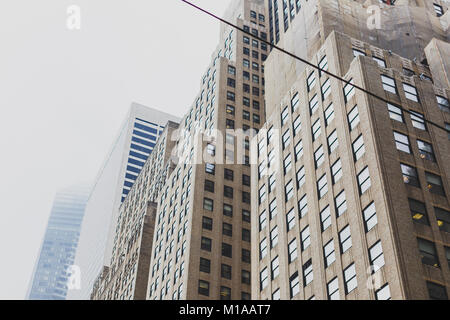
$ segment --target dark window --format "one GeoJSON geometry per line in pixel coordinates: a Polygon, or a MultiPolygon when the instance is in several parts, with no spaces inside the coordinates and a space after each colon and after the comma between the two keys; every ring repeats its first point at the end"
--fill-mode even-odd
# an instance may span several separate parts
{"type": "Polygon", "coordinates": [[[250,193],[246,192],[243,191],[242,194],[242,201],[245,203],[250,204],[250,193]]]}
{"type": "Polygon", "coordinates": [[[250,222],[251,220],[251,216],[250,212],[246,210],[242,210],[242,220],[245,222],[250,222]]]}
{"type": "Polygon", "coordinates": [[[206,230],[212,230],[213,224],[213,220],[211,218],[207,217],[204,216],[202,219],[202,228],[206,230]]]}
{"type": "Polygon", "coordinates": [[[226,128],[229,129],[233,129],[235,128],[235,124],[234,120],[228,119],[226,119],[226,128]]]}
{"type": "Polygon", "coordinates": [[[251,282],[251,277],[250,272],[246,270],[242,270],[241,282],[244,284],[250,284],[251,282]]]}
{"type": "Polygon", "coordinates": [[[405,184],[408,184],[416,187],[420,187],[419,179],[418,178],[418,174],[416,168],[413,167],[405,164],[401,164],[400,163],[403,176],[403,180],[405,184]]]}
{"type": "Polygon", "coordinates": [[[248,242],[250,242],[251,236],[250,230],[246,229],[242,229],[242,240],[248,242]]]}
{"type": "Polygon", "coordinates": [[[417,237],[418,242],[419,250],[423,264],[429,265],[435,267],[440,267],[440,266],[435,246],[436,245],[432,242],[424,239],[418,238],[417,237]]]}
{"type": "Polygon", "coordinates": [[[225,216],[232,217],[233,215],[233,208],[232,206],[228,204],[224,204],[223,207],[223,213],[225,216]]]}
{"type": "Polygon", "coordinates": [[[242,184],[246,186],[250,186],[250,176],[246,175],[242,175],[242,184]]]}
{"type": "Polygon", "coordinates": [[[224,169],[224,176],[226,180],[231,180],[232,182],[234,178],[234,174],[233,170],[228,169],[224,169]]]}
{"type": "Polygon", "coordinates": [[[436,207],[434,207],[434,209],[438,225],[440,230],[443,231],[450,233],[450,212],[446,210],[436,207]]]}
{"type": "Polygon", "coordinates": [[[204,258],[200,258],[200,270],[201,272],[210,273],[210,264],[211,266],[210,260],[204,258]]]}
{"type": "Polygon", "coordinates": [[[223,256],[227,257],[232,258],[232,246],[228,244],[224,243],[222,243],[222,256],[223,256]]]}
{"type": "Polygon", "coordinates": [[[198,292],[200,295],[209,296],[209,282],[203,280],[199,280],[199,283],[198,292]]]}
{"type": "Polygon", "coordinates": [[[249,263],[251,262],[251,252],[249,250],[243,249],[242,250],[242,262],[249,263]]]}
{"type": "Polygon", "coordinates": [[[227,81],[227,85],[233,88],[235,88],[236,84],[236,81],[234,79],[230,78],[228,78],[227,81]]]}
{"type": "Polygon", "coordinates": [[[413,199],[409,199],[408,198],[411,215],[414,221],[420,223],[427,225],[429,225],[429,221],[426,209],[425,204],[419,201],[413,199]]]}
{"type": "Polygon", "coordinates": [[[204,185],[204,190],[207,191],[214,193],[214,182],[209,180],[205,180],[204,185]]]}
{"type": "Polygon", "coordinates": [[[440,285],[433,282],[427,281],[427,287],[430,298],[430,299],[435,300],[448,300],[448,296],[445,287],[440,285]]]}
{"type": "Polygon", "coordinates": [[[211,251],[212,244],[212,240],[208,238],[204,237],[202,237],[201,242],[201,249],[207,251],[211,251]]]}
{"type": "Polygon", "coordinates": [[[229,198],[233,198],[233,188],[228,186],[224,186],[224,196],[229,198]]]}
{"type": "Polygon", "coordinates": [[[430,192],[443,196],[445,196],[444,187],[443,189],[442,181],[441,177],[432,173],[428,172],[425,172],[427,187],[428,188],[430,192]]]}
{"type": "Polygon", "coordinates": [[[232,225],[227,223],[223,223],[223,235],[232,237],[232,225]]]}
{"type": "Polygon", "coordinates": [[[224,264],[222,264],[221,267],[221,277],[227,279],[232,279],[232,267],[228,265],[224,264]]]}
{"type": "Polygon", "coordinates": [[[221,286],[220,295],[220,300],[231,300],[231,288],[223,286],[221,286]]]}

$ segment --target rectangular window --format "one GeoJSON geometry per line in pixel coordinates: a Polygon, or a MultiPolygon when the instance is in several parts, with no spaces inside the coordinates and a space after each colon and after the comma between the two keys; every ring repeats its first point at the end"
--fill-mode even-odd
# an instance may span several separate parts
{"type": "Polygon", "coordinates": [[[295,112],[298,107],[299,103],[299,96],[298,91],[297,94],[296,92],[291,100],[291,108],[292,112],[295,112]]]}
{"type": "Polygon", "coordinates": [[[292,197],[294,193],[293,185],[293,181],[291,180],[286,184],[285,189],[285,202],[288,202],[292,197]]]}
{"type": "Polygon", "coordinates": [[[411,215],[414,221],[422,224],[429,225],[429,221],[427,212],[425,204],[419,201],[410,198],[408,199],[411,215]]]}
{"type": "Polygon", "coordinates": [[[433,149],[432,145],[429,143],[418,139],[417,141],[419,152],[421,158],[424,159],[434,162],[436,162],[436,160],[433,149]]]}
{"type": "Polygon", "coordinates": [[[294,120],[293,125],[293,130],[294,136],[298,134],[300,132],[301,126],[301,121],[300,116],[296,116],[298,117],[294,120]]]}
{"type": "Polygon", "coordinates": [[[331,220],[331,216],[330,207],[328,206],[320,212],[321,226],[321,230],[322,232],[326,230],[327,228],[331,226],[332,221],[331,220]]]}
{"type": "Polygon", "coordinates": [[[222,243],[222,256],[232,258],[232,246],[226,243],[222,243]]]}
{"type": "Polygon", "coordinates": [[[375,291],[376,300],[390,300],[391,298],[390,289],[388,284],[387,283],[384,285],[379,289],[375,291]]]}
{"type": "Polygon", "coordinates": [[[339,288],[338,279],[336,276],[334,279],[327,283],[327,288],[328,300],[340,300],[339,292],[339,288]]]}
{"type": "Polygon", "coordinates": [[[361,195],[365,193],[370,187],[371,185],[371,181],[368,167],[365,167],[358,175],[358,180],[359,190],[361,195]]]}
{"type": "Polygon", "coordinates": [[[323,251],[325,263],[325,267],[328,267],[336,260],[335,255],[334,242],[335,241],[331,240],[323,247],[323,251]]]}
{"type": "Polygon", "coordinates": [[[381,241],[376,242],[373,246],[369,248],[369,258],[371,266],[372,272],[373,273],[374,273],[384,266],[385,264],[384,256],[381,241]]]}
{"type": "Polygon", "coordinates": [[[223,235],[232,237],[232,225],[228,223],[225,223],[224,221],[223,226],[223,235]]]}
{"type": "Polygon", "coordinates": [[[448,296],[446,291],[446,287],[433,282],[427,281],[426,282],[429,296],[431,300],[448,300],[448,296]]]}
{"type": "Polygon", "coordinates": [[[289,279],[290,291],[290,295],[291,299],[297,295],[300,291],[300,286],[298,272],[295,272],[289,279]]]}
{"type": "Polygon", "coordinates": [[[420,113],[416,112],[410,110],[410,115],[413,126],[414,127],[418,129],[426,131],[427,129],[424,117],[424,115],[420,113]]]}
{"type": "Polygon", "coordinates": [[[274,201],[273,199],[269,205],[269,215],[271,221],[276,215],[277,213],[277,208],[276,199],[274,199],[274,201]]]}
{"type": "Polygon", "coordinates": [[[227,204],[223,204],[223,215],[225,216],[232,217],[233,215],[233,207],[231,205],[227,204]]]}
{"type": "Polygon", "coordinates": [[[271,276],[272,280],[276,278],[279,274],[279,259],[277,255],[271,262],[271,276]]]}
{"type": "Polygon", "coordinates": [[[204,190],[210,192],[214,193],[214,182],[209,180],[205,180],[204,183],[204,190]]]}
{"type": "Polygon", "coordinates": [[[283,145],[283,149],[285,149],[290,143],[291,138],[290,135],[289,130],[285,130],[287,131],[283,134],[282,139],[283,145]]]}
{"type": "Polygon", "coordinates": [[[333,184],[335,184],[341,179],[342,175],[342,167],[341,160],[339,159],[331,166],[332,180],[333,184]]]}
{"type": "Polygon", "coordinates": [[[418,176],[416,168],[405,164],[400,163],[402,164],[400,164],[403,176],[403,180],[405,184],[408,184],[416,187],[420,187],[418,176]]]}
{"type": "Polygon", "coordinates": [[[315,152],[314,155],[315,164],[315,168],[318,169],[324,161],[324,152],[322,144],[315,152]]]}
{"type": "Polygon", "coordinates": [[[339,145],[337,134],[337,132],[335,129],[328,137],[328,143],[329,153],[331,154],[339,145]]]}
{"type": "Polygon", "coordinates": [[[350,226],[348,225],[342,229],[339,233],[340,248],[342,254],[352,247],[352,241],[351,237],[350,226]]]}
{"type": "Polygon", "coordinates": [[[344,189],[342,192],[337,195],[335,199],[336,213],[338,217],[342,215],[346,212],[347,208],[346,197],[344,189]]]}
{"type": "Polygon", "coordinates": [[[394,120],[399,122],[404,123],[404,120],[403,111],[399,108],[393,105],[388,103],[387,105],[389,113],[390,118],[394,120]]]}
{"type": "Polygon", "coordinates": [[[347,267],[344,271],[344,275],[345,287],[346,294],[348,294],[354,290],[357,286],[357,281],[355,264],[353,262],[351,265],[347,267]]]}
{"type": "Polygon", "coordinates": [[[313,141],[317,140],[321,133],[321,128],[320,119],[317,119],[314,123],[311,128],[312,133],[313,141]]]}
{"type": "Polygon", "coordinates": [[[200,295],[209,296],[209,282],[203,280],[199,280],[198,292],[200,295]]]}
{"type": "Polygon", "coordinates": [[[441,208],[435,207],[434,208],[435,214],[439,228],[442,232],[443,231],[450,233],[450,212],[441,208]]]}
{"type": "Polygon", "coordinates": [[[347,116],[350,129],[351,130],[352,130],[358,125],[360,121],[358,109],[357,105],[355,105],[355,106],[348,114],[348,116],[347,116]]]}
{"type": "Polygon", "coordinates": [[[435,267],[440,267],[439,261],[436,249],[434,243],[425,239],[417,238],[418,242],[419,250],[423,264],[429,265],[435,267]]]}
{"type": "Polygon", "coordinates": [[[266,198],[266,185],[264,184],[259,190],[259,204],[261,204],[266,198]]]}
{"type": "Polygon", "coordinates": [[[417,90],[415,87],[405,83],[403,83],[403,87],[405,94],[406,98],[413,101],[418,102],[419,102],[419,100],[417,90]]]}
{"type": "Polygon", "coordinates": [[[262,260],[267,254],[267,240],[265,237],[260,243],[260,260],[262,260]]]}
{"type": "Polygon", "coordinates": [[[285,158],[283,162],[284,168],[284,175],[286,175],[288,173],[292,166],[291,164],[292,164],[291,154],[288,154],[286,158],[285,158]]]}
{"type": "Polygon", "coordinates": [[[425,174],[427,185],[427,187],[431,193],[438,194],[438,195],[445,196],[445,192],[443,186],[441,177],[435,174],[426,171],[425,174]]]}
{"type": "Polygon", "coordinates": [[[374,56],[372,57],[374,61],[376,61],[379,66],[379,67],[386,68],[386,64],[385,60],[374,56]]]}
{"type": "Polygon", "coordinates": [[[289,114],[289,110],[287,106],[283,109],[283,110],[281,114],[281,125],[283,126],[287,121],[289,114]]]}
{"type": "Polygon", "coordinates": [[[205,217],[202,217],[202,228],[206,230],[212,230],[213,224],[213,220],[211,218],[207,217],[203,216],[205,217]]]}
{"type": "Polygon", "coordinates": [[[288,259],[289,263],[290,263],[297,259],[297,243],[295,237],[288,245],[288,259]]]}
{"type": "Polygon", "coordinates": [[[278,243],[278,227],[276,226],[271,230],[270,235],[270,244],[271,248],[274,248],[278,243]]]}
{"type": "Polygon", "coordinates": [[[213,211],[213,200],[208,198],[204,198],[203,205],[203,207],[204,209],[209,211],[213,211]]]}
{"type": "Polygon", "coordinates": [[[395,81],[393,78],[383,75],[381,75],[382,84],[385,91],[387,91],[394,94],[397,94],[397,90],[395,81]]]}
{"type": "Polygon", "coordinates": [[[353,53],[354,57],[361,56],[366,56],[366,53],[362,51],[357,49],[353,49],[353,53]]]}
{"type": "Polygon", "coordinates": [[[318,107],[318,101],[317,94],[315,94],[309,102],[310,114],[311,115],[312,115],[317,111],[318,107]]]}
{"type": "Polygon", "coordinates": [[[271,174],[273,175],[269,176],[269,193],[273,191],[275,189],[276,183],[276,178],[275,174],[271,174]]]}
{"type": "Polygon", "coordinates": [[[297,185],[297,189],[299,189],[304,185],[305,181],[305,169],[303,165],[296,174],[297,185]]]}
{"type": "Polygon", "coordinates": [[[203,258],[200,258],[200,270],[201,272],[210,273],[210,269],[211,261],[207,259],[203,258]]]}
{"type": "Polygon", "coordinates": [[[345,85],[343,89],[345,102],[346,103],[352,98],[355,92],[355,88],[353,85],[353,79],[350,79],[346,85],[345,85]]]}
{"type": "Polygon", "coordinates": [[[301,247],[302,251],[306,250],[310,245],[311,243],[310,234],[310,230],[309,226],[308,226],[304,228],[301,233],[301,247]]]}
{"type": "Polygon", "coordinates": [[[363,216],[365,224],[366,232],[370,231],[376,224],[377,226],[377,218],[375,206],[374,202],[373,202],[367,206],[363,211],[363,216]]]}
{"type": "Polygon", "coordinates": [[[327,108],[324,113],[325,119],[325,123],[328,127],[334,118],[334,107],[332,103],[330,103],[330,104],[327,108]]]}
{"type": "Polygon", "coordinates": [[[324,195],[328,192],[327,179],[326,174],[324,174],[317,182],[317,187],[318,191],[319,199],[323,198],[324,195]]]}
{"type": "Polygon", "coordinates": [[[296,221],[295,220],[295,211],[293,207],[286,215],[286,219],[287,231],[288,231],[292,230],[295,226],[296,221]]]}
{"type": "Polygon", "coordinates": [[[400,151],[407,153],[411,153],[409,138],[408,136],[398,132],[394,131],[394,137],[396,145],[396,148],[400,151]]]}
{"type": "Polygon", "coordinates": [[[331,92],[331,82],[329,78],[322,84],[321,88],[322,98],[322,100],[325,100],[331,92]]]}
{"type": "Polygon", "coordinates": [[[295,161],[297,161],[302,157],[303,153],[303,143],[301,139],[296,145],[294,149],[295,155],[295,161]]]}
{"type": "Polygon", "coordinates": [[[310,259],[302,266],[303,274],[304,286],[306,286],[313,281],[313,271],[312,260],[310,259]]]}
{"type": "Polygon", "coordinates": [[[205,172],[209,174],[214,175],[215,173],[215,164],[207,163],[205,165],[205,172]]]}
{"type": "Polygon", "coordinates": [[[211,251],[212,244],[212,240],[208,238],[204,237],[202,237],[201,240],[201,249],[207,251],[211,251]]]}
{"type": "Polygon", "coordinates": [[[242,241],[249,242],[250,242],[251,239],[250,230],[246,229],[243,228],[242,231],[242,241]]]}
{"type": "Polygon", "coordinates": [[[268,276],[268,272],[267,268],[264,268],[260,273],[260,289],[261,291],[267,287],[269,281],[268,276]]]}
{"type": "Polygon", "coordinates": [[[437,101],[438,105],[438,106],[441,110],[446,112],[450,112],[450,107],[449,100],[447,98],[440,96],[436,96],[437,101]]]}
{"type": "Polygon", "coordinates": [[[307,79],[307,87],[309,93],[314,86],[315,86],[316,80],[314,72],[315,71],[311,72],[307,79]]]}
{"type": "MultiPolygon", "coordinates": [[[[320,60],[319,64],[319,68],[322,70],[319,70],[319,75],[323,74],[322,73],[322,71],[328,71],[328,64],[327,57],[325,56],[320,60]]],[[[299,2],[298,0],[297,2],[299,2]]]]}

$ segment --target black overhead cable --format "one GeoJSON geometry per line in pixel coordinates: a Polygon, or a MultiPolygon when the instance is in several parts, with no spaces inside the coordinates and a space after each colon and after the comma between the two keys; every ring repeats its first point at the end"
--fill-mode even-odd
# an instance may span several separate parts
{"type": "MultiPolygon", "coordinates": [[[[350,85],[359,90],[377,99],[394,106],[409,114],[417,117],[417,113],[413,111],[406,109],[402,106],[390,101],[355,84],[351,83],[351,79],[347,80],[326,70],[324,70],[312,63],[302,58],[297,56],[292,53],[281,48],[273,44],[268,41],[257,36],[222,18],[186,0],[180,0],[183,2],[223,23],[248,35],[272,47],[283,53],[308,65],[316,69],[320,71],[318,72],[324,73],[346,84],[350,85]]],[[[422,120],[440,129],[445,131],[450,134],[450,130],[430,120],[427,120],[423,114],[422,120]]]]}

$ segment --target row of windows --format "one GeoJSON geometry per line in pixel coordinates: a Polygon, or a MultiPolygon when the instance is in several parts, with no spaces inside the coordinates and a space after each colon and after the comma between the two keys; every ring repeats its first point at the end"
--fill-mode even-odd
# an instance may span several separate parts
{"type": "MultiPolygon", "coordinates": [[[[198,287],[198,293],[201,295],[209,297],[210,295],[210,283],[207,281],[203,280],[199,280],[198,287]]],[[[219,297],[220,295],[220,300],[231,300],[231,288],[225,286],[221,286],[220,288],[219,297]]],[[[241,300],[250,300],[250,294],[245,292],[241,292],[241,300]]]]}

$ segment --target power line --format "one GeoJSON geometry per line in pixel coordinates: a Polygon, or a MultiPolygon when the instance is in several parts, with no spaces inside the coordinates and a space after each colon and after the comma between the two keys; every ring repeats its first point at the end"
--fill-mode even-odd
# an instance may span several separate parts
{"type": "MultiPolygon", "coordinates": [[[[180,0],[183,2],[223,23],[248,35],[262,42],[295,59],[300,61],[305,64],[320,71],[318,72],[324,73],[346,84],[350,85],[359,90],[377,99],[394,106],[411,115],[417,116],[417,114],[413,111],[406,109],[402,106],[388,100],[355,84],[351,83],[351,79],[347,80],[326,70],[324,70],[312,63],[307,60],[297,56],[296,55],[261,38],[218,16],[190,2],[186,0],[180,0]]],[[[423,121],[428,123],[450,134],[450,130],[430,120],[427,120],[423,114],[423,121]]]]}

